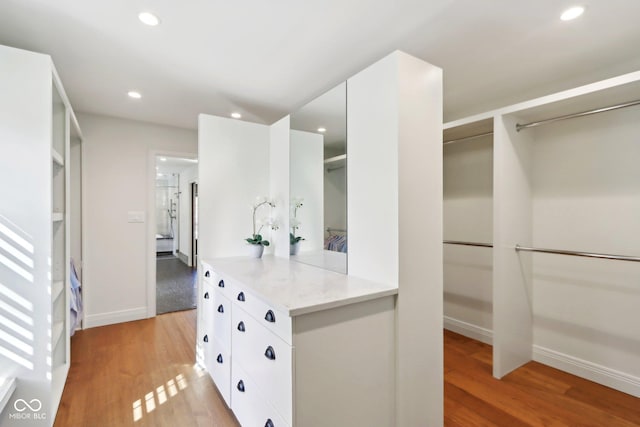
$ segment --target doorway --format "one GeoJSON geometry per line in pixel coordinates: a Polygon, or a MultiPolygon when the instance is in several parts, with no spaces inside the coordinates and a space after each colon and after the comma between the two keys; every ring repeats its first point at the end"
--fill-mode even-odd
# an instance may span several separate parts
{"type": "Polygon", "coordinates": [[[193,268],[197,268],[198,254],[198,182],[191,182],[191,205],[192,209],[191,220],[192,245],[191,256],[191,264],[190,264],[193,268]]]}
{"type": "Polygon", "coordinates": [[[157,155],[155,165],[156,172],[155,187],[155,240],[156,314],[192,309],[196,307],[196,271],[194,267],[193,234],[197,227],[193,220],[197,215],[197,202],[194,203],[192,192],[197,180],[197,160],[186,158],[157,155]]]}

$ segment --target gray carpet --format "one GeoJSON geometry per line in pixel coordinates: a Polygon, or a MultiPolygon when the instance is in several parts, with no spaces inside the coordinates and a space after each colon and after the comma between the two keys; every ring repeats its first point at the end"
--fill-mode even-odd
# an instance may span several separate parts
{"type": "Polygon", "coordinates": [[[191,268],[174,256],[162,256],[157,258],[156,263],[156,314],[159,314],[196,308],[196,269],[191,268]]]}

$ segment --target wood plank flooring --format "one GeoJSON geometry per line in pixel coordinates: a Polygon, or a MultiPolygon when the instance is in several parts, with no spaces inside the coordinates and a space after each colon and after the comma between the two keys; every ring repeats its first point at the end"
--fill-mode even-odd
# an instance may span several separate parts
{"type": "Polygon", "coordinates": [[[173,427],[180,426],[235,427],[239,425],[220,397],[208,374],[194,366],[195,356],[196,310],[191,310],[160,315],[150,319],[78,331],[72,339],[71,367],[54,426],[59,427],[99,427],[146,426],[173,427]]]}
{"type": "Polygon", "coordinates": [[[535,362],[529,363],[499,380],[492,378],[492,350],[490,346],[446,330],[444,335],[445,427],[496,426],[514,427],[523,426],[616,427],[640,426],[640,399],[535,362]]]}
{"type": "MultiPolygon", "coordinates": [[[[104,427],[136,426],[199,426],[238,427],[238,423],[223,402],[208,375],[194,366],[195,328],[196,311],[163,314],[152,319],[80,331],[72,338],[72,365],[54,427],[79,426],[104,427]]],[[[498,381],[491,376],[491,347],[448,331],[444,332],[445,426],[458,427],[491,426],[517,427],[521,426],[620,427],[640,426],[640,400],[628,395],[534,362],[528,364],[498,381]]],[[[361,427],[357,426],[329,426],[334,427],[361,427]]]]}

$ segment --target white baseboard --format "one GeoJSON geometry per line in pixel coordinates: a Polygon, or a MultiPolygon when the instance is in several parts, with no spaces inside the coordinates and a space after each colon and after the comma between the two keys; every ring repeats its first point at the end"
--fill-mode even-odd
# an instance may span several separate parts
{"type": "Polygon", "coordinates": [[[446,329],[487,344],[492,345],[493,339],[493,334],[492,330],[459,320],[448,316],[444,316],[443,322],[445,330],[446,329]]]}
{"type": "Polygon", "coordinates": [[[626,373],[622,372],[588,361],[536,345],[533,345],[533,356],[534,360],[544,364],[592,381],[632,395],[636,397],[640,397],[640,378],[626,373]]]}
{"type": "Polygon", "coordinates": [[[108,325],[143,319],[147,318],[147,307],[140,307],[138,308],[90,315],[86,315],[83,322],[83,329],[108,325]]]}

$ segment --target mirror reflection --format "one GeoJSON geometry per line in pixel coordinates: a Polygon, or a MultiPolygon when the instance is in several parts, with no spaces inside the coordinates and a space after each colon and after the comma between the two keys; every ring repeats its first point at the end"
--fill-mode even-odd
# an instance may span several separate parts
{"type": "Polygon", "coordinates": [[[305,263],[347,274],[347,215],[346,168],[347,164],[346,123],[346,81],[304,106],[290,116],[290,193],[291,197],[290,230],[290,248],[291,260],[305,263]]]}

